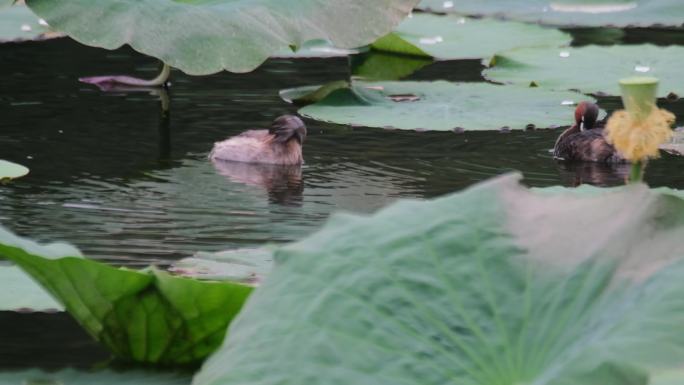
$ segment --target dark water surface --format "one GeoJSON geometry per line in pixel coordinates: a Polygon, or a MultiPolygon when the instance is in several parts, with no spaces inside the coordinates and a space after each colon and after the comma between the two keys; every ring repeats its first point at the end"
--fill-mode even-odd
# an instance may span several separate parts
{"type": "MultiPolygon", "coordinates": [[[[0,157],[29,166],[31,174],[8,185],[0,185],[0,223],[17,233],[43,241],[64,240],[75,244],[88,256],[121,265],[165,264],[198,251],[212,251],[296,240],[318,229],[332,211],[371,212],[401,197],[428,198],[452,192],[513,169],[524,173],[526,183],[533,186],[592,184],[622,185],[626,169],[597,165],[570,166],[554,162],[549,154],[559,130],[509,132],[423,133],[337,126],[307,121],[309,128],[301,184],[294,177],[280,178],[267,169],[247,166],[226,166],[218,169],[206,159],[213,142],[254,127],[267,127],[275,116],[297,110],[279,99],[278,90],[347,78],[348,59],[272,60],[253,73],[189,77],[174,71],[170,91],[171,115],[167,125],[160,117],[159,95],[152,92],[105,93],[77,82],[79,76],[126,73],[153,78],[157,65],[129,49],[109,51],[84,47],[66,39],[45,42],[0,45],[0,157]]],[[[42,363],[31,347],[21,350],[23,335],[38,335],[44,328],[37,318],[33,327],[15,314],[0,315],[0,367],[21,365],[32,356],[42,363]],[[23,334],[8,331],[7,324],[24,325],[23,334]]],[[[439,63],[420,70],[411,78],[479,81],[480,63],[470,61],[461,63],[439,63]]],[[[667,155],[648,166],[647,180],[651,185],[684,188],[683,159],[667,155]]],[[[95,349],[64,316],[45,315],[58,318],[80,356],[58,355],[46,347],[50,359],[76,364],[100,359],[95,349]]],[[[669,103],[667,107],[684,119],[684,102],[669,103]]],[[[603,108],[612,109],[620,106],[618,98],[601,100],[603,108]]],[[[50,343],[70,349],[63,340],[50,343]]],[[[569,108],[568,125],[573,115],[569,108]]]]}
{"type": "MultiPolygon", "coordinates": [[[[149,92],[104,93],[75,81],[79,76],[127,72],[153,77],[157,65],[129,49],[109,51],[84,47],[64,38],[56,41],[0,46],[0,146],[3,158],[27,165],[32,174],[0,189],[0,221],[15,232],[41,240],[64,240],[74,243],[89,256],[120,264],[165,263],[200,250],[210,251],[298,239],[319,227],[332,211],[371,212],[401,197],[428,198],[455,191],[507,170],[521,170],[530,186],[574,185],[580,182],[610,185],[622,183],[621,171],[595,165],[570,167],[554,162],[548,153],[559,131],[423,133],[336,126],[308,121],[310,134],[306,143],[302,183],[271,183],[267,171],[245,167],[218,170],[205,158],[213,142],[253,127],[266,127],[276,115],[296,111],[277,96],[280,89],[341,79],[349,75],[347,59],[273,60],[253,73],[189,77],[174,71],[170,90],[171,112],[169,127],[160,126],[159,96],[149,92]]],[[[479,63],[442,63],[424,68],[412,77],[421,79],[479,80],[479,63]]],[[[648,167],[649,183],[684,188],[684,177],[679,171],[683,160],[667,156],[648,167]]],[[[667,106],[677,112],[684,112],[682,102],[667,106]]],[[[616,98],[603,103],[607,108],[616,106],[616,98]]]]}

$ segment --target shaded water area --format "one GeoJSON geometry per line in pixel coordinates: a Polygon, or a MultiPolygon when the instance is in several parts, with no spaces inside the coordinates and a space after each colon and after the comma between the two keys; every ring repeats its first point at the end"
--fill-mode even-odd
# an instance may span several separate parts
{"type": "MultiPolygon", "coordinates": [[[[348,58],[270,61],[249,75],[224,73],[203,77],[189,77],[175,70],[169,92],[170,120],[160,118],[160,96],[152,92],[103,92],[75,80],[80,76],[126,73],[152,77],[157,69],[153,62],[127,48],[113,52],[85,47],[64,38],[55,41],[0,45],[0,157],[29,166],[30,175],[0,188],[0,222],[14,232],[42,241],[65,240],[78,246],[87,256],[123,266],[164,265],[199,251],[214,251],[297,240],[319,228],[333,211],[370,213],[400,198],[429,198],[452,192],[507,171],[520,170],[530,186],[593,184],[607,186],[623,184],[627,168],[592,164],[571,165],[555,162],[549,153],[560,130],[536,130],[505,132],[414,132],[331,125],[308,120],[309,133],[304,149],[306,163],[299,175],[277,175],[267,168],[230,164],[218,168],[206,159],[212,143],[250,128],[267,127],[275,116],[297,111],[278,97],[278,90],[348,78],[348,58]]],[[[43,315],[29,322],[15,313],[0,313],[0,367],[90,365],[107,355],[90,341],[66,315],[43,315]],[[60,321],[49,326],[66,338],[34,338],[46,328],[41,317],[60,321]],[[26,341],[43,341],[44,347],[27,346],[26,341]],[[54,354],[60,347],[74,354],[54,354]]],[[[423,68],[410,78],[424,80],[480,81],[481,66],[476,60],[456,63],[444,62],[423,68]]],[[[684,188],[683,159],[668,155],[649,165],[646,179],[651,185],[684,188]]],[[[677,101],[664,106],[677,114],[680,125],[684,120],[684,102],[677,101]]],[[[620,106],[618,98],[601,99],[601,107],[611,110],[620,106]]],[[[568,109],[568,125],[572,119],[572,109],[568,109]]]]}

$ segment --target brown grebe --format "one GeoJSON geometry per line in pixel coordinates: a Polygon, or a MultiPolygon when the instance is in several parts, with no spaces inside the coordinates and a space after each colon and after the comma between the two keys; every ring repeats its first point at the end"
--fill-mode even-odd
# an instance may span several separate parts
{"type": "Polygon", "coordinates": [[[274,120],[270,129],[250,130],[220,142],[216,142],[209,156],[210,160],[215,160],[282,165],[298,165],[303,163],[302,145],[307,134],[306,126],[300,118],[292,115],[283,115],[274,120]]]}
{"type": "Polygon", "coordinates": [[[612,145],[608,143],[604,135],[604,131],[601,123],[597,122],[599,114],[599,109],[596,104],[587,102],[581,102],[576,109],[575,114],[575,124],[563,132],[558,138],[554,146],[553,155],[555,159],[570,161],[581,161],[611,163],[618,163],[625,162],[624,158],[620,155],[612,145]]]}

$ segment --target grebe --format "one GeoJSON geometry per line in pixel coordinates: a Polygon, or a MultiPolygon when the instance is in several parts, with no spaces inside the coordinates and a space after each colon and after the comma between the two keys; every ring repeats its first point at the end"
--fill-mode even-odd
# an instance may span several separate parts
{"type": "Polygon", "coordinates": [[[563,132],[558,138],[555,144],[553,154],[555,159],[570,161],[581,161],[611,163],[620,163],[625,162],[624,158],[620,155],[612,145],[607,142],[604,136],[602,124],[596,122],[599,114],[599,109],[596,104],[587,102],[581,102],[576,109],[575,114],[575,124],[563,132]]]}
{"type": "Polygon", "coordinates": [[[307,134],[306,126],[300,118],[292,115],[283,115],[274,120],[270,129],[250,130],[220,142],[216,142],[209,156],[210,160],[215,160],[282,165],[298,165],[303,163],[302,145],[307,134]]]}

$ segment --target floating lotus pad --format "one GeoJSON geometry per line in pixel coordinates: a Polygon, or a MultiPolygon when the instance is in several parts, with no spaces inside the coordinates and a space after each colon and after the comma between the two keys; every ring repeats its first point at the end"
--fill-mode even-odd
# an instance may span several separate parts
{"type": "Polygon", "coordinates": [[[240,282],[251,285],[258,285],[271,270],[273,263],[273,252],[265,248],[251,249],[245,248],[213,253],[201,252],[190,258],[183,259],[174,263],[170,270],[175,274],[196,278],[223,281],[240,282]]]}
{"type": "Polygon", "coordinates": [[[450,15],[444,16],[439,16],[428,14],[414,14],[409,18],[405,19],[393,33],[375,42],[372,47],[379,50],[397,53],[428,56],[444,60],[472,59],[489,58],[499,52],[515,48],[544,46],[557,47],[570,44],[572,37],[568,34],[557,30],[534,25],[516,22],[509,22],[490,19],[473,19],[450,15]]]}
{"type": "Polygon", "coordinates": [[[369,44],[379,37],[385,35],[405,17],[419,0],[345,0],[288,0],[203,0],[183,1],[161,0],[27,0],[29,7],[58,31],[62,31],[83,44],[110,49],[114,49],[129,43],[136,50],[159,59],[171,66],[193,75],[211,74],[225,69],[234,72],[247,72],[256,68],[269,57],[290,46],[298,47],[311,40],[321,39],[330,41],[337,48],[353,48],[369,44]],[[351,20],[357,25],[364,28],[350,27],[351,20]]]}
{"type": "Polygon", "coordinates": [[[465,0],[424,0],[419,4],[418,9],[436,12],[451,12],[468,15],[501,17],[529,22],[539,22],[545,24],[564,26],[587,26],[646,27],[656,26],[679,27],[684,26],[684,9],[680,0],[485,0],[481,1],[465,0]]]}
{"type": "MultiPolygon", "coordinates": [[[[250,286],[228,282],[209,282],[173,276],[155,269],[140,271],[115,268],[92,260],[84,259],[76,249],[66,244],[40,245],[27,239],[21,238],[0,227],[0,258],[6,258],[17,264],[48,292],[62,303],[67,310],[89,334],[105,345],[119,358],[149,364],[182,364],[200,362],[221,343],[231,320],[239,311],[252,290],[250,286]]],[[[0,280],[0,287],[7,283],[0,280]]]]}
{"type": "Polygon", "coordinates": [[[383,80],[398,80],[408,76],[435,62],[431,57],[427,56],[406,55],[372,50],[364,55],[356,55],[351,57],[351,70],[353,78],[374,81],[383,80]]]}
{"type": "Polygon", "coordinates": [[[26,175],[29,173],[29,169],[24,166],[11,162],[3,160],[0,160],[0,181],[8,179],[13,179],[21,177],[26,175]]]}
{"type": "Polygon", "coordinates": [[[418,130],[498,130],[503,128],[523,129],[531,125],[538,128],[546,128],[572,124],[573,120],[573,106],[581,101],[593,99],[574,92],[541,90],[533,88],[501,86],[484,83],[454,83],[438,81],[433,82],[356,82],[352,88],[336,90],[322,100],[299,110],[302,115],[318,120],[341,124],[349,124],[361,126],[418,130]]]}
{"type": "Polygon", "coordinates": [[[0,43],[28,41],[33,40],[40,40],[53,37],[59,37],[60,35],[50,31],[49,27],[24,5],[4,6],[0,3],[0,43]]]}
{"type": "Polygon", "coordinates": [[[341,80],[328,83],[324,85],[298,87],[294,88],[281,90],[278,95],[286,102],[294,104],[305,105],[317,102],[328,96],[332,92],[338,89],[349,87],[349,82],[345,80],[341,80]]]}
{"type": "Polygon", "coordinates": [[[323,40],[314,40],[303,43],[305,44],[293,51],[292,48],[283,48],[270,57],[277,58],[320,58],[343,57],[358,53],[362,51],[361,49],[344,49],[333,46],[330,42],[323,40]]]}
{"type": "Polygon", "coordinates": [[[193,385],[246,385],[401,384],[405,385],[482,384],[608,385],[647,384],[650,376],[681,368],[684,357],[684,243],[684,201],[682,193],[665,189],[651,191],[643,184],[608,190],[595,188],[557,189],[548,192],[530,191],[519,184],[520,177],[508,175],[443,198],[429,201],[401,201],[371,216],[335,215],[318,233],[275,252],[277,265],[230,328],[230,336],[194,378],[193,385]]]}
{"type": "Polygon", "coordinates": [[[652,45],[589,46],[578,48],[545,49],[535,48],[514,50],[495,56],[492,62],[493,66],[484,71],[484,76],[489,80],[509,84],[529,85],[533,83],[539,87],[558,90],[575,89],[585,93],[619,95],[620,91],[618,83],[619,79],[631,76],[653,76],[660,79],[659,96],[664,97],[671,93],[684,96],[684,77],[681,69],[684,62],[684,46],[659,47],[652,45]]]}

